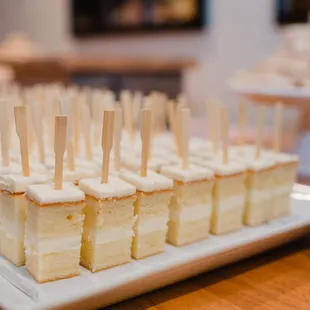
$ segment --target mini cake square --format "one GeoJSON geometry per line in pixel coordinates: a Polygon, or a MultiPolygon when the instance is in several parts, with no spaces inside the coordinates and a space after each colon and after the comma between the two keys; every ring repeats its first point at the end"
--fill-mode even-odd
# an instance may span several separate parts
{"type": "Polygon", "coordinates": [[[42,175],[34,175],[27,177],[16,175],[0,176],[0,254],[12,263],[18,266],[24,265],[25,261],[24,236],[25,232],[26,208],[26,200],[24,194],[28,186],[32,184],[38,184],[43,183],[48,179],[42,175]]]}
{"type": "Polygon", "coordinates": [[[26,262],[26,270],[40,283],[47,282],[72,277],[79,275],[79,268],[82,232],[84,217],[83,211],[84,207],[85,196],[83,192],[71,183],[63,183],[62,190],[55,190],[52,184],[30,185],[25,193],[28,200],[26,211],[27,215],[25,234],[26,262]]]}
{"type": "Polygon", "coordinates": [[[194,242],[208,237],[210,228],[212,209],[212,204],[213,172],[209,169],[192,165],[190,165],[187,169],[183,169],[179,166],[169,166],[161,168],[161,174],[162,174],[174,180],[174,193],[171,199],[169,207],[170,214],[168,228],[167,241],[176,246],[180,246],[194,242]]]}
{"type": "Polygon", "coordinates": [[[109,176],[108,183],[102,184],[100,178],[81,180],[79,184],[80,189],[83,190],[86,196],[85,219],[83,233],[81,256],[81,264],[85,267],[93,272],[130,262],[131,260],[131,248],[133,233],[133,219],[134,209],[133,204],[135,200],[136,188],[116,176],[109,176]]]}
{"type": "Polygon", "coordinates": [[[134,236],[132,246],[132,257],[139,259],[160,253],[165,250],[166,239],[169,217],[169,210],[168,206],[171,198],[173,187],[173,181],[152,171],[148,171],[147,176],[143,177],[140,176],[139,172],[135,172],[122,170],[120,173],[120,177],[133,185],[137,188],[137,198],[134,204],[134,214],[136,217],[136,222],[134,228],[134,236]]]}

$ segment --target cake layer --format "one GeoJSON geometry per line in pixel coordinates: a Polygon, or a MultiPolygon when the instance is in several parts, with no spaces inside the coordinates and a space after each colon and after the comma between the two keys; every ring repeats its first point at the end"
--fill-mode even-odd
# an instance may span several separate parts
{"type": "Polygon", "coordinates": [[[135,233],[135,235],[140,234],[146,234],[155,231],[167,229],[167,224],[169,220],[169,214],[168,212],[163,216],[159,216],[153,215],[154,216],[147,215],[149,216],[141,216],[137,222],[134,229],[135,233]]]}
{"type": "Polygon", "coordinates": [[[1,190],[7,191],[11,193],[24,193],[28,187],[29,185],[36,184],[41,184],[46,182],[48,178],[44,175],[37,174],[33,174],[33,175],[25,177],[26,176],[18,175],[0,175],[0,184],[1,190]]]}
{"type": "Polygon", "coordinates": [[[26,214],[25,211],[26,205],[26,201],[24,195],[11,195],[7,193],[1,192],[0,195],[0,229],[3,230],[8,237],[13,239],[21,237],[23,238],[24,235],[26,214]]]}
{"type": "Polygon", "coordinates": [[[44,239],[61,237],[65,238],[66,237],[75,236],[81,234],[82,230],[82,226],[84,218],[83,209],[85,204],[76,204],[72,205],[68,204],[61,206],[55,206],[51,207],[41,208],[29,201],[27,205],[26,237],[31,239],[34,235],[37,238],[44,239]]]}
{"type": "Polygon", "coordinates": [[[24,239],[22,234],[19,238],[12,238],[5,233],[6,232],[0,229],[0,254],[4,257],[9,261],[17,266],[21,266],[24,265],[25,261],[24,243],[24,239]]]}
{"type": "Polygon", "coordinates": [[[85,220],[83,230],[83,240],[90,240],[96,243],[107,242],[109,237],[112,240],[120,239],[132,235],[132,229],[134,222],[133,214],[134,210],[133,203],[136,196],[125,197],[121,199],[103,200],[97,200],[86,195],[85,220]]]}
{"type": "Polygon", "coordinates": [[[262,199],[258,201],[254,202],[248,203],[246,205],[244,216],[244,222],[246,225],[253,226],[260,225],[266,223],[270,218],[270,212],[272,212],[272,201],[269,196],[267,199],[262,199]]]}
{"type": "Polygon", "coordinates": [[[173,181],[157,173],[149,170],[146,177],[141,177],[139,173],[139,172],[130,171],[126,170],[121,170],[120,175],[121,178],[135,186],[139,191],[149,192],[165,190],[172,189],[173,185],[173,181]]]}
{"type": "Polygon", "coordinates": [[[95,244],[90,241],[83,240],[81,252],[81,265],[90,270],[94,272],[127,263],[131,261],[131,252],[132,236],[126,238],[115,240],[108,242],[99,244],[95,244]]]}
{"type": "Polygon", "coordinates": [[[69,250],[64,252],[39,255],[26,255],[26,268],[29,273],[40,283],[52,281],[73,277],[79,275],[80,249],[76,250],[69,250]]]}
{"type": "Polygon", "coordinates": [[[84,201],[85,197],[84,193],[71,183],[63,183],[63,187],[62,190],[55,190],[52,184],[38,184],[29,186],[26,192],[26,196],[37,203],[37,204],[42,206],[52,204],[62,203],[79,202],[84,201]]]}
{"type": "Polygon", "coordinates": [[[280,195],[273,198],[273,206],[270,213],[269,212],[270,219],[274,219],[279,217],[289,215],[291,206],[291,202],[290,197],[289,195],[280,195]]]}
{"type": "Polygon", "coordinates": [[[195,220],[186,219],[185,221],[169,221],[168,226],[169,227],[167,235],[167,241],[172,244],[176,246],[182,246],[208,237],[210,228],[211,216],[204,216],[202,213],[198,219],[197,214],[195,220]]]}
{"type": "Polygon", "coordinates": [[[237,230],[241,228],[243,224],[244,206],[237,205],[233,208],[228,209],[227,211],[217,212],[216,209],[215,209],[212,215],[211,222],[211,232],[214,234],[223,234],[231,232],[237,230]]]}
{"type": "Polygon", "coordinates": [[[132,185],[119,178],[115,176],[109,176],[108,183],[105,184],[101,183],[101,178],[81,180],[79,184],[80,189],[87,195],[89,195],[97,199],[101,199],[110,198],[130,196],[136,194],[136,188],[132,185]]]}
{"type": "Polygon", "coordinates": [[[134,237],[132,244],[132,257],[136,259],[140,259],[146,257],[161,253],[165,250],[166,242],[166,235],[167,231],[166,229],[164,230],[155,231],[145,234],[139,234],[134,237]]]}
{"type": "Polygon", "coordinates": [[[190,182],[199,180],[212,179],[214,175],[212,171],[212,170],[205,168],[193,165],[191,165],[186,169],[182,169],[182,167],[178,165],[174,166],[166,166],[161,168],[160,173],[165,176],[174,180],[182,182],[190,182]]]}

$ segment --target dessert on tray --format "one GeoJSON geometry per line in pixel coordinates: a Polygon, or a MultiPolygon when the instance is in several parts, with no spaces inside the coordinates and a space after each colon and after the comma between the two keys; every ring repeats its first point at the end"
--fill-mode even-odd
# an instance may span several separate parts
{"type": "Polygon", "coordinates": [[[26,214],[26,201],[24,193],[29,185],[34,184],[45,183],[47,179],[44,175],[21,176],[19,175],[8,175],[4,176],[0,176],[0,189],[1,187],[0,197],[0,254],[17,266],[25,265],[24,241],[26,214]]]}
{"type": "Polygon", "coordinates": [[[137,190],[137,197],[134,203],[134,214],[136,217],[136,222],[134,228],[134,234],[132,246],[132,256],[137,259],[164,252],[169,218],[169,210],[168,206],[171,198],[173,187],[173,181],[152,171],[148,171],[146,176],[142,176],[137,172],[123,170],[119,173],[121,178],[135,186],[137,190]]]}
{"type": "Polygon", "coordinates": [[[149,150],[150,128],[151,112],[143,109],[142,114],[141,134],[142,144],[142,159],[140,172],[128,171],[124,170],[120,172],[120,177],[135,186],[137,190],[137,198],[134,204],[134,214],[137,218],[134,228],[134,236],[132,246],[132,256],[137,259],[160,253],[165,250],[167,227],[169,219],[169,211],[168,206],[171,198],[173,187],[173,181],[155,172],[147,170],[147,165],[149,150]]]}
{"type": "Polygon", "coordinates": [[[29,186],[26,192],[26,196],[28,200],[27,207],[27,216],[25,234],[26,264],[26,268],[31,275],[40,283],[71,277],[79,275],[79,270],[80,254],[82,234],[82,228],[84,217],[83,211],[85,194],[71,183],[64,183],[62,189],[54,189],[53,184],[41,184],[29,186]]]}
{"type": "Polygon", "coordinates": [[[80,180],[79,188],[84,191],[86,197],[85,218],[83,230],[83,237],[81,253],[81,264],[92,271],[97,271],[130,262],[131,258],[131,248],[133,233],[133,206],[136,191],[135,187],[122,180],[115,176],[109,176],[107,183],[102,183],[100,178],[80,180]]]}
{"type": "Polygon", "coordinates": [[[166,166],[161,169],[161,174],[171,178],[174,182],[174,192],[169,205],[169,217],[167,241],[173,245],[180,246],[194,242],[208,237],[211,222],[212,206],[213,172],[209,169],[192,165],[185,169],[179,166],[166,166]]]}

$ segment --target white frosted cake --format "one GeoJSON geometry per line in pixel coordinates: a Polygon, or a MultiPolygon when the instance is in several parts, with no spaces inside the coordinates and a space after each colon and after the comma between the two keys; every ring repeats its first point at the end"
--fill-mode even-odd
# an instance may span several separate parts
{"type": "Polygon", "coordinates": [[[120,177],[133,185],[137,188],[137,198],[134,204],[134,215],[138,217],[134,229],[134,235],[132,247],[132,256],[137,259],[138,259],[160,253],[164,251],[167,231],[167,226],[169,219],[169,210],[168,206],[171,198],[173,187],[173,181],[152,171],[148,171],[147,177],[141,177],[139,172],[121,170],[120,177]]]}
{"type": "Polygon", "coordinates": [[[267,153],[266,156],[276,161],[276,168],[274,172],[274,179],[275,181],[273,193],[273,206],[270,215],[271,219],[290,214],[290,197],[293,187],[293,186],[296,181],[297,172],[299,161],[298,157],[294,155],[282,153],[278,154],[272,153],[267,153]]]}
{"type": "Polygon", "coordinates": [[[79,269],[82,229],[84,217],[83,213],[85,196],[83,192],[71,183],[64,183],[62,190],[55,190],[52,184],[30,185],[25,193],[28,200],[27,207],[27,216],[25,234],[26,262],[26,268],[31,275],[40,283],[47,282],[79,275],[79,269]]]}
{"type": "Polygon", "coordinates": [[[34,184],[45,183],[47,179],[44,175],[34,175],[27,177],[16,175],[7,175],[5,176],[0,176],[0,190],[1,188],[0,197],[0,254],[7,258],[11,262],[17,266],[24,265],[25,261],[24,238],[26,214],[26,202],[24,194],[29,185],[34,184]]]}
{"type": "Polygon", "coordinates": [[[215,234],[223,234],[242,228],[243,222],[246,193],[245,181],[246,173],[246,168],[244,164],[232,161],[224,165],[218,158],[212,161],[201,161],[200,165],[212,169],[215,175],[215,179],[213,191],[213,210],[211,224],[211,232],[215,234]]]}
{"type": "Polygon", "coordinates": [[[259,225],[265,223],[270,219],[270,215],[272,211],[273,207],[273,195],[275,180],[275,170],[276,166],[275,161],[267,158],[253,159],[245,159],[240,161],[246,165],[247,171],[246,182],[245,182],[247,191],[246,198],[245,210],[244,219],[244,223],[248,225],[253,226],[259,225]]]}
{"type": "Polygon", "coordinates": [[[133,204],[135,200],[136,188],[119,178],[114,176],[109,176],[107,184],[101,184],[101,178],[89,179],[81,180],[79,184],[80,189],[84,191],[86,198],[85,219],[84,223],[81,256],[81,264],[93,272],[130,262],[131,258],[131,248],[133,233],[133,219],[134,209],[133,204]]]}
{"type": "Polygon", "coordinates": [[[170,211],[170,217],[168,227],[167,241],[173,245],[180,246],[194,242],[201,239],[207,238],[210,228],[212,209],[212,204],[213,172],[209,169],[192,165],[190,165],[187,169],[183,169],[179,166],[169,166],[161,168],[161,174],[162,174],[174,180],[174,193],[171,199],[169,207],[170,211]]]}

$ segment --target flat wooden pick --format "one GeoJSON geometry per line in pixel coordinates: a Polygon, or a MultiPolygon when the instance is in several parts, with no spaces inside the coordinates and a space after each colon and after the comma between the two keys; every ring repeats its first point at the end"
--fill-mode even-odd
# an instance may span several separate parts
{"type": "Polygon", "coordinates": [[[182,156],[182,167],[184,170],[188,169],[189,165],[189,148],[190,128],[190,110],[191,109],[185,108],[181,110],[180,111],[180,120],[181,126],[182,156]]]}
{"type": "Polygon", "coordinates": [[[4,99],[1,103],[0,124],[1,138],[1,142],[2,162],[2,166],[4,167],[8,167],[10,163],[9,152],[9,147],[10,143],[9,134],[10,129],[9,126],[9,116],[8,105],[9,103],[5,100],[4,99]]]}
{"type": "Polygon", "coordinates": [[[122,110],[120,106],[118,104],[115,108],[114,135],[114,158],[115,170],[118,171],[120,170],[120,151],[121,147],[120,146],[121,142],[122,124],[122,110]]]}
{"type": "Polygon", "coordinates": [[[229,159],[228,152],[228,114],[227,107],[223,106],[221,108],[221,125],[222,143],[222,148],[223,164],[228,164],[229,159]]]}
{"type": "Polygon", "coordinates": [[[102,172],[101,183],[108,183],[109,166],[110,158],[110,154],[112,147],[113,143],[114,127],[114,111],[104,111],[103,129],[102,136],[102,143],[103,157],[102,172]]]}
{"type": "Polygon", "coordinates": [[[82,121],[84,138],[85,144],[86,156],[87,160],[91,161],[93,157],[92,152],[91,130],[91,122],[90,111],[88,105],[84,104],[81,107],[82,117],[82,121]]]}
{"type": "Polygon", "coordinates": [[[64,154],[66,149],[67,123],[67,116],[56,116],[55,121],[55,131],[54,142],[55,164],[55,168],[54,185],[54,189],[58,190],[62,190],[63,176],[63,162],[64,154]]]}
{"type": "Polygon", "coordinates": [[[27,138],[27,122],[26,107],[24,106],[16,106],[14,108],[15,122],[17,135],[18,135],[20,143],[21,158],[22,166],[22,170],[23,176],[30,176],[29,157],[28,145],[27,138]]]}
{"type": "Polygon", "coordinates": [[[264,126],[265,118],[265,108],[264,106],[260,106],[258,111],[257,126],[257,134],[256,153],[256,159],[260,159],[261,155],[261,151],[263,135],[264,126]]]}
{"type": "Polygon", "coordinates": [[[150,144],[151,124],[151,120],[152,118],[151,111],[147,109],[143,109],[141,113],[141,124],[140,133],[142,145],[141,163],[140,172],[141,177],[146,177],[147,175],[147,168],[150,149],[150,144]]]}
{"type": "Polygon", "coordinates": [[[283,113],[283,105],[280,101],[276,106],[275,111],[274,130],[274,150],[277,154],[278,153],[281,151],[281,145],[282,131],[283,113]]]}
{"type": "Polygon", "coordinates": [[[246,103],[243,101],[242,100],[239,104],[239,117],[238,121],[239,127],[239,144],[240,146],[244,146],[246,138],[245,139],[246,133],[246,103]]]}

